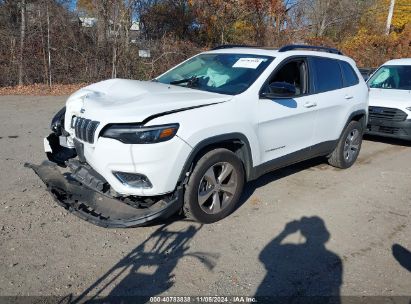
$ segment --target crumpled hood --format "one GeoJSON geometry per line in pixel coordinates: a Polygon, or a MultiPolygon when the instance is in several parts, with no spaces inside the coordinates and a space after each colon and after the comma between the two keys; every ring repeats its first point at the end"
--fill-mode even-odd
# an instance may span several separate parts
{"type": "MultiPolygon", "coordinates": [[[[75,115],[98,121],[102,124],[113,123],[120,123],[141,122],[148,117],[161,113],[186,108],[222,102],[232,99],[232,96],[208,92],[150,81],[141,81],[121,79],[112,79],[93,84],[81,89],[70,96],[66,104],[66,118],[75,115]]],[[[66,120],[66,129],[69,122],[66,120]]]]}
{"type": "Polygon", "coordinates": [[[380,89],[372,88],[371,87],[369,95],[369,105],[374,106],[394,108],[404,109],[411,106],[411,91],[407,90],[380,89]]]}

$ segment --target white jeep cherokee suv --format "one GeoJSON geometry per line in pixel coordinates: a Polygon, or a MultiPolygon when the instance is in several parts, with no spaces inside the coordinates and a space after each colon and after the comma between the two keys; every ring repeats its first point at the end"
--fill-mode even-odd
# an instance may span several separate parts
{"type": "Polygon", "coordinates": [[[369,119],[366,131],[367,134],[399,138],[407,140],[411,140],[411,58],[405,58],[403,59],[397,59],[389,61],[382,65],[368,80],[368,84],[370,88],[369,101],[369,119]]]}
{"type": "Polygon", "coordinates": [[[45,140],[45,147],[49,160],[40,165],[29,164],[46,184],[58,203],[84,219],[105,227],[122,227],[139,226],[158,218],[163,218],[182,210],[191,219],[206,223],[218,221],[232,212],[240,198],[244,184],[272,170],[297,162],[319,156],[327,156],[329,164],[341,168],[348,168],[354,163],[360,151],[363,132],[367,123],[368,89],[353,60],[341,54],[338,50],[322,47],[290,45],[277,50],[250,47],[224,46],[194,56],[151,81],[112,79],[87,86],[70,96],[65,106],[54,118],[51,125],[53,132],[45,140]],[[63,175],[55,163],[69,168],[63,175]]]}

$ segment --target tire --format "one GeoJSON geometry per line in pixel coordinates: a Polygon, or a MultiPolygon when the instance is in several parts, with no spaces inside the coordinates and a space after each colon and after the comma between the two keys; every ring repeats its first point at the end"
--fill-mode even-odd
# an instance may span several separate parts
{"type": "Polygon", "coordinates": [[[242,162],[234,153],[226,149],[218,148],[207,153],[199,159],[192,172],[188,182],[185,187],[183,211],[186,217],[201,223],[212,223],[220,220],[229,215],[234,209],[240,198],[244,184],[244,171],[242,162]]]}
{"type": "Polygon", "coordinates": [[[363,134],[363,130],[362,126],[359,122],[355,121],[351,121],[346,127],[343,132],[334,151],[329,155],[328,159],[328,163],[332,166],[339,168],[344,169],[351,167],[355,162],[359,154],[361,147],[363,134]]]}

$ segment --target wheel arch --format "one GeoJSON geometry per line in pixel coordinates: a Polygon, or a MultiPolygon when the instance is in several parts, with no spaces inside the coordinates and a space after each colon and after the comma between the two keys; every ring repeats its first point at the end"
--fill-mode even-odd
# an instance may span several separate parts
{"type": "Polygon", "coordinates": [[[364,110],[357,110],[350,114],[350,115],[345,125],[344,129],[351,121],[355,121],[360,122],[363,128],[363,130],[365,130],[367,123],[367,112],[364,110]]]}
{"type": "Polygon", "coordinates": [[[345,123],[344,126],[340,132],[340,134],[331,149],[330,153],[336,148],[346,128],[351,121],[356,121],[360,122],[363,128],[363,132],[365,131],[367,123],[367,112],[364,110],[359,110],[352,112],[348,117],[348,118],[345,123]]]}
{"type": "Polygon", "coordinates": [[[187,177],[187,173],[191,172],[192,169],[201,157],[211,150],[218,148],[225,148],[231,151],[237,155],[242,162],[244,167],[246,180],[250,180],[252,176],[252,172],[253,164],[251,150],[249,142],[247,138],[244,134],[240,133],[228,133],[226,134],[218,135],[206,139],[200,142],[194,147],[186,161],[178,179],[178,184],[185,183],[187,177]]]}
{"type": "Polygon", "coordinates": [[[338,140],[340,139],[344,132],[344,131],[348,125],[351,121],[355,121],[360,122],[363,128],[363,132],[365,131],[367,123],[367,114],[366,110],[359,110],[352,112],[348,117],[348,118],[345,123],[343,128],[342,129],[338,138],[338,140]]]}

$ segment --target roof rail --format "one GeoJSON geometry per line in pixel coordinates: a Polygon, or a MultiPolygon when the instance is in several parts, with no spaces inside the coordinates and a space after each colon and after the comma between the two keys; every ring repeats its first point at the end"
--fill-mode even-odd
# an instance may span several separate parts
{"type": "Polygon", "coordinates": [[[325,47],[321,46],[303,45],[288,45],[281,47],[279,50],[279,52],[283,52],[300,49],[305,49],[322,51],[335,54],[343,55],[343,54],[340,50],[333,48],[325,47]]]}
{"type": "Polygon", "coordinates": [[[227,49],[230,48],[253,48],[253,47],[255,48],[256,46],[247,45],[237,44],[225,44],[223,45],[219,45],[215,47],[214,46],[211,50],[227,49]]]}

